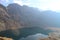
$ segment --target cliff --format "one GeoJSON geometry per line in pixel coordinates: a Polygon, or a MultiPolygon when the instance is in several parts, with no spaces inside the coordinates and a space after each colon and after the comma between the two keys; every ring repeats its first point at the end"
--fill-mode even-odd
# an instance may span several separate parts
{"type": "MultiPolygon", "coordinates": [[[[14,34],[19,35],[19,30],[17,30],[21,27],[19,23],[13,19],[11,17],[8,13],[7,8],[1,4],[0,5],[0,32],[4,31],[9,30],[11,31],[8,31],[14,34]]],[[[2,36],[3,36],[4,32],[2,34],[2,35],[0,34],[2,36]]],[[[8,33],[7,31],[6,33],[8,33]]]]}

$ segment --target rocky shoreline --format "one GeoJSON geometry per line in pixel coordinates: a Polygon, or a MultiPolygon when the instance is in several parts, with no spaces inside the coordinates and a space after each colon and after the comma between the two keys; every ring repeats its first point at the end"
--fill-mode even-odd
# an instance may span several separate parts
{"type": "Polygon", "coordinates": [[[0,37],[0,40],[14,40],[12,38],[2,37],[0,37]]]}

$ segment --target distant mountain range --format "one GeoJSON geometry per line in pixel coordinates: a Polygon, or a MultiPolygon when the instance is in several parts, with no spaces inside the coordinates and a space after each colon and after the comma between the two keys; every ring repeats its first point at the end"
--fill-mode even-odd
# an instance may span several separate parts
{"type": "Polygon", "coordinates": [[[54,27],[60,27],[59,23],[60,25],[60,13],[59,13],[52,11],[49,10],[45,11],[39,11],[38,9],[26,6],[26,5],[21,6],[17,4],[13,3],[15,4],[12,4],[8,5],[7,9],[8,9],[9,14],[11,17],[13,19],[17,21],[23,26],[26,27],[24,26],[28,27],[31,26],[29,27],[34,26],[38,26],[42,27],[43,25],[43,27],[47,26],[54,27]]]}

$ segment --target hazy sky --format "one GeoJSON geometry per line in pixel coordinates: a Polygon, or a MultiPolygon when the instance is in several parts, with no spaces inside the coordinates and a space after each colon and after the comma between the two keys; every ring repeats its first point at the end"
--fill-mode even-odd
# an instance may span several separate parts
{"type": "Polygon", "coordinates": [[[51,10],[56,11],[60,11],[60,0],[0,0],[0,4],[1,3],[5,5],[7,5],[11,3],[17,3],[21,5],[28,5],[29,6],[38,8],[44,10],[51,10]]]}

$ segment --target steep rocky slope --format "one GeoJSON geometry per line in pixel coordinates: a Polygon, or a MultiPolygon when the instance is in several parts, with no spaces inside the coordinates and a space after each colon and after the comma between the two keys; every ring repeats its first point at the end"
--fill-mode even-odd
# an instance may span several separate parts
{"type": "Polygon", "coordinates": [[[0,31],[8,29],[7,28],[6,23],[8,20],[7,19],[9,18],[9,14],[8,16],[7,11],[5,7],[0,4],[0,31]]]}
{"type": "Polygon", "coordinates": [[[15,20],[21,24],[21,26],[28,27],[37,26],[40,25],[36,22],[38,22],[37,19],[38,18],[36,13],[39,13],[39,11],[34,8],[29,7],[24,5],[25,6],[21,6],[15,3],[8,5],[7,7],[9,14],[11,17],[11,18],[15,20]],[[33,11],[33,12],[32,13],[32,11],[33,11]],[[37,12],[34,12],[35,11],[37,12]]]}
{"type": "MultiPolygon", "coordinates": [[[[4,7],[4,6],[0,4],[0,32],[8,30],[12,30],[10,31],[14,33],[17,34],[15,33],[19,34],[18,29],[19,28],[21,27],[19,23],[11,18],[11,17],[8,13],[6,7],[4,7]]],[[[7,33],[8,33],[8,32],[7,31],[7,33]]],[[[1,34],[1,36],[2,36],[2,35],[1,34]]]]}
{"type": "Polygon", "coordinates": [[[60,18],[60,13],[58,13],[54,11],[49,10],[43,11],[38,10],[37,8],[29,7],[25,5],[21,6],[15,3],[11,4],[10,4],[7,6],[8,12],[12,19],[13,19],[20,23],[22,26],[27,27],[37,26],[45,28],[48,27],[60,27],[59,23],[60,25],[60,20],[59,16],[60,18]]]}

